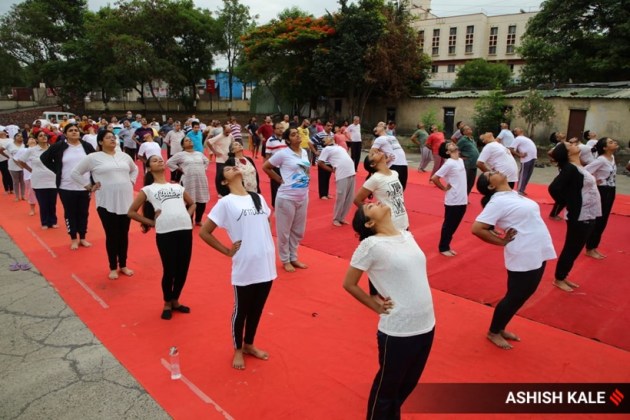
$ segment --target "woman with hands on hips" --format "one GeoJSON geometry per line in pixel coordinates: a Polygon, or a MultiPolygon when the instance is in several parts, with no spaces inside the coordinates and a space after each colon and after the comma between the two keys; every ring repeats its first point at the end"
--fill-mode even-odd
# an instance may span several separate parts
{"type": "Polygon", "coordinates": [[[202,240],[216,250],[232,259],[231,283],[233,287],[235,300],[232,318],[232,335],[234,351],[232,367],[239,370],[245,369],[244,354],[262,360],[270,358],[267,352],[254,346],[254,341],[261,315],[272,285],[272,281],[277,277],[275,261],[275,249],[271,233],[269,219],[271,211],[261,194],[245,190],[242,170],[233,157],[228,158],[217,178],[219,189],[219,193],[222,197],[212,209],[199,234],[202,240]],[[225,228],[232,243],[229,247],[221,243],[214,234],[217,227],[225,228]]]}
{"type": "Polygon", "coordinates": [[[540,215],[540,209],[537,203],[513,191],[509,185],[506,175],[496,171],[490,171],[478,176],[477,189],[483,196],[481,203],[484,208],[472,226],[472,233],[487,243],[504,247],[505,265],[508,273],[507,292],[503,299],[496,306],[487,337],[493,344],[503,349],[511,349],[512,345],[506,340],[521,341],[517,335],[505,329],[510,320],[536,290],[542,278],[547,260],[556,258],[550,234],[540,215]],[[500,235],[494,230],[495,226],[504,231],[504,235],[500,235]]]}
{"type": "Polygon", "coordinates": [[[367,419],[400,419],[401,406],[416,386],[427,361],[433,341],[435,321],[432,298],[427,276],[426,258],[410,232],[398,229],[392,221],[391,208],[381,203],[370,203],[360,205],[353,219],[353,227],[362,241],[354,253],[342,287],[357,300],[380,315],[377,334],[380,367],[374,379],[368,402],[367,419]],[[369,296],[358,284],[365,271],[377,291],[377,296],[369,296]]]}

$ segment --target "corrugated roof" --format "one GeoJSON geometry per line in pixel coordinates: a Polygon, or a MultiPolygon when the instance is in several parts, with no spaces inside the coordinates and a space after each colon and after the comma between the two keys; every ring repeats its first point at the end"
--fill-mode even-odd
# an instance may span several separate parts
{"type": "MultiPolygon", "coordinates": [[[[619,87],[608,87],[586,86],[552,89],[541,89],[537,91],[547,98],[562,98],[591,99],[595,98],[610,99],[630,99],[630,87],[627,82],[620,82],[619,87]]],[[[444,92],[430,94],[422,96],[415,96],[415,98],[431,98],[448,99],[471,98],[478,98],[492,91],[487,90],[460,90],[456,91],[444,92]]],[[[529,90],[520,91],[506,94],[506,98],[520,98],[524,97],[528,94],[529,90]]]]}

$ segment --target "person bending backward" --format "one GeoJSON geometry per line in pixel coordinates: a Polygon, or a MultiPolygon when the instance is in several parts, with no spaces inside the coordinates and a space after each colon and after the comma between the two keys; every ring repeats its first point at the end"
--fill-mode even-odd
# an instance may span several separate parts
{"type": "Polygon", "coordinates": [[[606,227],[612,208],[615,199],[616,189],[616,177],[617,167],[615,161],[614,153],[618,150],[619,146],[616,140],[605,137],[598,140],[594,147],[598,155],[596,159],[584,168],[595,177],[601,200],[602,215],[596,219],[595,226],[586,243],[586,255],[598,259],[602,259],[606,256],[601,254],[598,249],[602,235],[606,227]]]}
{"type": "MultiPolygon", "coordinates": [[[[553,143],[553,147],[547,153],[550,161],[552,164],[557,165],[552,155],[553,153],[553,149],[559,145],[557,144],[563,143],[567,141],[565,133],[559,132],[553,132],[550,137],[550,142],[553,143]]],[[[564,206],[554,201],[554,205],[553,205],[549,215],[549,218],[553,220],[559,221],[563,220],[559,215],[562,210],[563,210],[564,206]]]]}
{"type": "Polygon", "coordinates": [[[71,176],[76,183],[84,182],[84,174],[90,174],[90,182],[84,185],[86,191],[95,192],[97,212],[106,235],[106,247],[110,271],[109,278],[113,280],[118,278],[118,270],[127,276],[131,276],[135,273],[127,267],[128,235],[130,224],[130,220],[127,215],[129,207],[133,201],[133,189],[138,173],[138,169],[132,158],[127,154],[116,149],[117,141],[113,133],[107,130],[99,131],[97,138],[98,151],[84,157],[73,170],[71,176]]]}
{"type": "Polygon", "coordinates": [[[567,279],[575,261],[584,247],[595,226],[596,219],[602,216],[601,200],[595,178],[582,167],[580,160],[580,141],[574,137],[566,143],[560,144],[553,150],[552,154],[560,169],[560,173],[548,186],[549,193],[556,202],[567,207],[567,227],[564,245],[559,257],[555,273],[554,285],[564,291],[571,292],[580,285],[567,279]]]}
{"type": "Polygon", "coordinates": [[[432,125],[430,128],[430,133],[425,144],[425,147],[432,151],[433,157],[433,167],[431,173],[432,177],[443,164],[443,158],[439,155],[439,151],[441,144],[445,142],[444,133],[440,132],[436,125],[432,125]]]}
{"type": "Polygon", "coordinates": [[[468,202],[468,198],[466,190],[467,184],[466,171],[463,160],[459,156],[459,151],[457,146],[450,141],[446,146],[446,150],[444,154],[445,162],[435,174],[430,179],[437,187],[446,192],[445,197],[445,205],[444,220],[441,231],[441,235],[438,249],[441,254],[448,257],[452,257],[458,254],[450,247],[450,245],[453,235],[461,222],[466,211],[468,202]],[[442,184],[441,179],[446,181],[446,185],[442,184]]]}
{"type": "Polygon", "coordinates": [[[64,216],[67,229],[71,239],[71,250],[76,250],[79,246],[90,247],[91,245],[86,239],[91,192],[86,190],[84,186],[90,183],[88,174],[83,175],[82,182],[78,183],[71,175],[75,167],[85,156],[95,152],[94,148],[88,143],[81,140],[79,128],[76,124],[68,123],[63,130],[67,141],[59,141],[47,149],[40,157],[41,162],[50,170],[56,174],[56,183],[64,210],[64,216]]]}
{"type": "Polygon", "coordinates": [[[345,218],[349,211],[353,201],[355,188],[355,175],[354,164],[347,151],[337,144],[332,138],[328,137],[325,141],[325,146],[322,150],[318,158],[318,166],[324,170],[335,174],[336,188],[336,197],[333,215],[333,226],[341,226],[348,223],[345,218]],[[327,166],[326,162],[331,164],[327,166]]]}
{"type": "Polygon", "coordinates": [[[391,209],[383,203],[362,204],[356,211],[353,221],[353,228],[359,235],[361,242],[353,255],[343,283],[344,289],[360,302],[378,314],[380,318],[377,335],[379,369],[374,378],[368,401],[367,419],[400,419],[402,405],[418,383],[430,353],[434,335],[435,320],[432,298],[427,276],[426,258],[410,232],[398,230],[392,221],[391,209]],[[364,272],[368,274],[380,296],[368,296],[358,284],[364,272]]]}
{"type": "Polygon", "coordinates": [[[425,172],[427,166],[432,160],[432,153],[430,149],[425,147],[426,141],[429,135],[425,129],[425,125],[422,123],[417,124],[417,130],[415,131],[410,139],[413,143],[419,146],[420,150],[421,158],[419,163],[418,172],[425,172]]]}
{"type": "Polygon", "coordinates": [[[296,129],[290,128],[288,132],[287,147],[270,157],[263,165],[264,172],[272,179],[280,184],[276,201],[275,210],[278,252],[284,269],[288,272],[294,272],[296,268],[307,268],[307,265],[298,260],[297,250],[305,232],[308,203],[308,190],[310,179],[309,175],[310,165],[306,151],[299,146],[301,141],[296,129]],[[272,168],[280,168],[279,176],[272,168]]]}
{"type": "Polygon", "coordinates": [[[238,142],[233,142],[230,146],[230,151],[229,156],[234,159],[235,163],[240,169],[242,174],[244,186],[247,191],[256,193],[260,193],[259,181],[259,177],[254,160],[250,157],[244,155],[244,146],[238,142]]]}
{"type": "Polygon", "coordinates": [[[185,136],[181,141],[182,152],[177,153],[167,161],[166,165],[172,171],[180,171],[183,175],[181,179],[183,185],[187,193],[196,204],[195,211],[195,225],[200,226],[207,203],[209,200],[209,192],[208,181],[206,171],[209,161],[202,153],[194,150],[192,140],[185,136]]]}
{"type": "Polygon", "coordinates": [[[229,124],[223,125],[223,131],[219,134],[206,140],[205,145],[215,155],[216,159],[215,187],[218,191],[220,188],[220,184],[219,179],[221,175],[224,164],[228,158],[229,148],[234,140],[231,134],[231,129],[229,124]]]}
{"type": "Polygon", "coordinates": [[[466,125],[461,128],[462,134],[456,144],[459,150],[459,153],[464,162],[464,166],[466,170],[467,188],[465,189],[469,195],[475,182],[477,173],[477,161],[479,154],[476,143],[472,136],[472,128],[466,125]]]}
{"type": "MultiPolygon", "coordinates": [[[[25,187],[25,196],[30,208],[29,216],[34,216],[36,208],[37,200],[31,183],[32,175],[30,168],[24,162],[25,158],[29,153],[32,150],[37,146],[37,142],[35,138],[32,137],[28,138],[26,147],[20,149],[14,157],[14,161],[23,169],[23,176],[25,187]]],[[[15,135],[21,137],[21,132],[15,135]]]]}
{"type": "Polygon", "coordinates": [[[200,237],[209,245],[221,253],[232,258],[232,267],[231,282],[233,286],[235,299],[232,317],[232,329],[234,352],[232,366],[236,369],[245,369],[244,353],[264,361],[269,358],[268,353],[254,346],[254,341],[261,315],[272,285],[272,281],[277,277],[275,262],[275,250],[271,233],[269,220],[271,211],[261,194],[245,190],[241,169],[235,165],[235,159],[231,158],[226,161],[220,177],[222,198],[212,209],[200,232],[200,237]],[[213,234],[217,227],[225,228],[231,241],[230,247],[223,245],[213,234]]]}
{"type": "Polygon", "coordinates": [[[525,190],[533,172],[537,157],[537,146],[531,139],[525,136],[523,130],[520,128],[515,128],[513,133],[517,136],[509,148],[512,154],[519,157],[521,164],[521,168],[518,180],[518,192],[522,195],[527,195],[525,190]]]}
{"type": "Polygon", "coordinates": [[[506,330],[507,325],[516,313],[536,290],[544,273],[547,260],[555,259],[556,255],[549,232],[540,214],[540,208],[536,202],[520,195],[511,188],[506,175],[495,170],[481,174],[476,182],[477,190],[483,195],[482,202],[483,210],[472,225],[472,233],[487,243],[504,247],[504,256],[507,273],[507,293],[497,305],[494,312],[487,337],[492,343],[503,349],[511,349],[512,345],[507,340],[520,342],[519,336],[506,330]],[[496,233],[495,228],[502,229],[502,234],[496,233]]]}
{"type": "Polygon", "coordinates": [[[391,170],[398,172],[400,182],[404,190],[406,187],[408,172],[408,165],[404,151],[395,136],[388,134],[384,123],[380,122],[374,130],[375,134],[377,137],[372,144],[372,148],[377,148],[383,150],[391,159],[387,161],[391,170]]]}
{"type": "Polygon", "coordinates": [[[508,148],[507,148],[496,140],[491,132],[487,132],[479,137],[483,141],[484,146],[477,160],[477,167],[483,172],[488,172],[492,170],[500,172],[506,175],[511,188],[513,188],[518,178],[518,168],[516,162],[513,157],[508,148]]]}
{"type": "Polygon", "coordinates": [[[185,191],[181,185],[167,182],[165,174],[166,166],[161,156],[153,155],[147,162],[148,169],[144,179],[145,185],[135,198],[128,211],[128,216],[132,219],[140,222],[144,233],[148,232],[154,226],[156,230],[156,241],[162,264],[163,270],[161,282],[164,304],[160,318],[166,320],[171,320],[173,311],[184,313],[190,313],[190,308],[179,303],[179,299],[186,281],[192,250],[192,224],[191,217],[195,210],[195,203],[185,191]],[[142,206],[142,214],[137,213],[142,206]]]}

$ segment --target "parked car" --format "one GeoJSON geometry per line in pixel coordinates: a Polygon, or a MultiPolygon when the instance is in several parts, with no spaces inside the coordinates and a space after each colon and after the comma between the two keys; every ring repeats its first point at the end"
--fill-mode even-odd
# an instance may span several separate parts
{"type": "Polygon", "coordinates": [[[78,122],[78,117],[74,114],[69,112],[55,111],[46,111],[42,114],[41,118],[50,121],[51,118],[55,118],[56,122],[62,121],[63,117],[67,117],[69,119],[74,119],[78,122]]]}

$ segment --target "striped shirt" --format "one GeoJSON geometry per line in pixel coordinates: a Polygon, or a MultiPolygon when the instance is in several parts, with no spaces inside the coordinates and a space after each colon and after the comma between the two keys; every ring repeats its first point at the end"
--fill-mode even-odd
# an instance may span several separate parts
{"type": "Polygon", "coordinates": [[[287,146],[285,142],[283,140],[278,138],[273,135],[271,137],[267,139],[266,146],[266,154],[268,155],[272,155],[272,156],[279,151],[286,148],[287,146]]]}
{"type": "Polygon", "coordinates": [[[234,139],[235,140],[240,142],[242,139],[241,126],[237,123],[233,124],[230,124],[230,127],[232,136],[234,139]]]}

